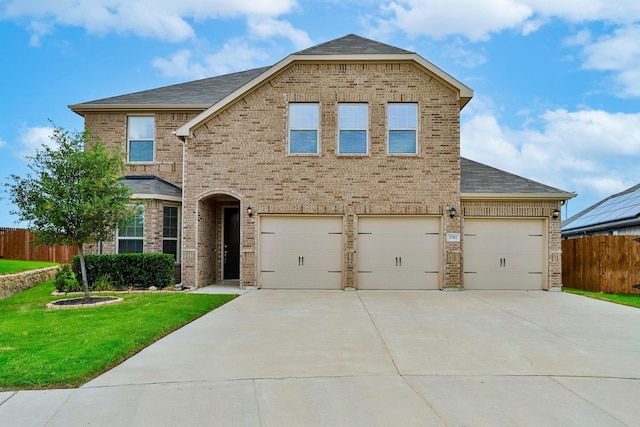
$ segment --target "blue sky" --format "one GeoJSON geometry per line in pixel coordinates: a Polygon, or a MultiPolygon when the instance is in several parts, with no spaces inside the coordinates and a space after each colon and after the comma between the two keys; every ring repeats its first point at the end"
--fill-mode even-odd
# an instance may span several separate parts
{"type": "MultiPolygon", "coordinates": [[[[640,182],[640,5],[636,0],[396,0],[392,1],[346,0],[305,1],[287,0],[179,0],[0,0],[0,89],[0,183],[10,174],[24,175],[28,169],[24,157],[49,139],[52,122],[70,131],[83,129],[83,119],[68,109],[68,105],[271,64],[298,50],[352,33],[417,52],[475,90],[474,98],[461,113],[461,155],[578,194],[561,213],[571,216],[603,198],[640,182]]],[[[19,226],[9,214],[10,207],[5,195],[0,202],[0,226],[19,226]]]]}

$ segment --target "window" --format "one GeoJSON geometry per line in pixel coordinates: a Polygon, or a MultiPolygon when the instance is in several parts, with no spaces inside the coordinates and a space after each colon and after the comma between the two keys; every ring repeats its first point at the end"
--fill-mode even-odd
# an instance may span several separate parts
{"type": "Polygon", "coordinates": [[[338,109],[339,141],[339,146],[338,150],[340,154],[367,154],[368,105],[366,104],[339,104],[338,109]]]}
{"type": "Polygon", "coordinates": [[[174,206],[163,206],[163,253],[174,255],[174,259],[177,263],[179,261],[178,254],[178,207],[174,206]]]}
{"type": "Polygon", "coordinates": [[[289,140],[289,154],[318,154],[318,148],[319,109],[319,104],[300,104],[292,103],[289,109],[289,127],[290,131],[289,140]]]}
{"type": "Polygon", "coordinates": [[[119,229],[117,235],[117,245],[118,253],[143,253],[144,223],[144,213],[141,211],[134,216],[127,224],[119,229]]]}
{"type": "Polygon", "coordinates": [[[391,154],[417,154],[417,104],[409,103],[396,103],[388,105],[388,152],[391,154]]]}
{"type": "Polygon", "coordinates": [[[128,119],[128,146],[129,162],[154,162],[154,117],[144,116],[130,116],[128,119]]]}

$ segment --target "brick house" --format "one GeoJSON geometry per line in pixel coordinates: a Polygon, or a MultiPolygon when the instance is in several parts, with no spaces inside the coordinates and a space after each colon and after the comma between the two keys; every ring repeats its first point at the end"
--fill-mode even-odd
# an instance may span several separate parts
{"type": "Polygon", "coordinates": [[[199,287],[229,281],[262,288],[389,289],[558,289],[561,285],[560,227],[559,207],[572,194],[460,157],[460,111],[471,99],[474,91],[415,53],[353,35],[349,35],[290,55],[272,66],[69,106],[85,118],[85,127],[107,143],[122,143],[128,154],[127,184],[134,190],[134,199],[145,199],[144,213],[100,248],[106,252],[141,251],[174,253],[181,271],[182,285],[199,287]]]}

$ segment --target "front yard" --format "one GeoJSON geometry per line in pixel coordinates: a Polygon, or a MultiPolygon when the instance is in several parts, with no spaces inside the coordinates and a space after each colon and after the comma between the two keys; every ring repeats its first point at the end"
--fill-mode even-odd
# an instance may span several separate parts
{"type": "Polygon", "coordinates": [[[563,288],[564,293],[565,292],[586,296],[592,298],[598,299],[629,306],[640,308],[640,295],[634,294],[610,294],[595,292],[591,292],[577,289],[567,288],[563,288]]]}
{"type": "Polygon", "coordinates": [[[0,259],[0,274],[9,274],[18,273],[24,271],[39,269],[54,266],[59,264],[51,262],[32,261],[10,260],[4,259],[0,259]]]}
{"type": "MultiPolygon", "coordinates": [[[[122,293],[117,295],[125,298],[124,302],[102,307],[67,310],[50,310],[45,308],[46,303],[61,298],[50,295],[54,291],[53,280],[0,301],[0,390],[63,388],[79,386],[125,360],[160,338],[233,299],[234,295],[212,295],[177,293],[122,293]]],[[[168,369],[172,361],[167,361],[168,369]]]]}

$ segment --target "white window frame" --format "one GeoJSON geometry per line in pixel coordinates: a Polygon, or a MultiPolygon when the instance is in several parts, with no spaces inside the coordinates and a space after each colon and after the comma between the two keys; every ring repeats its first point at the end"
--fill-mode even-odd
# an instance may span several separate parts
{"type": "Polygon", "coordinates": [[[387,108],[387,154],[394,156],[415,156],[419,155],[419,107],[418,103],[412,102],[396,102],[392,103],[388,103],[387,108]],[[415,136],[415,147],[414,152],[391,152],[391,131],[413,131],[415,136]],[[392,123],[391,110],[392,106],[398,106],[396,105],[409,106],[414,106],[415,110],[415,126],[411,127],[404,127],[402,126],[392,127],[392,123]]]}
{"type": "MultiPolygon", "coordinates": [[[[142,216],[142,237],[134,236],[121,236],[120,233],[121,228],[118,228],[116,234],[116,253],[120,253],[120,240],[131,240],[142,241],[142,252],[133,252],[136,253],[144,253],[145,241],[144,237],[145,231],[145,212],[144,207],[138,207],[139,211],[134,215],[136,216],[131,220],[135,221],[138,216],[142,216]]],[[[132,253],[130,252],[123,252],[126,253],[132,253]]]]}
{"type": "Polygon", "coordinates": [[[339,103],[338,106],[338,155],[355,156],[369,155],[369,105],[366,103],[339,103]],[[342,152],[342,131],[363,131],[365,134],[365,148],[364,152],[342,152]],[[364,107],[365,115],[365,122],[363,127],[357,126],[353,126],[349,123],[344,123],[349,120],[343,115],[343,107],[364,107]]]}
{"type": "Polygon", "coordinates": [[[147,164],[155,162],[156,146],[156,134],[155,129],[156,125],[155,116],[153,115],[128,115],[127,118],[127,159],[128,163],[139,164],[147,164]],[[153,134],[151,138],[132,138],[131,125],[131,119],[144,118],[153,120],[153,134]],[[131,152],[132,154],[131,145],[132,142],[148,142],[150,141],[152,145],[152,153],[151,160],[131,160],[131,152]]]}
{"type": "Polygon", "coordinates": [[[293,102],[289,104],[288,134],[288,154],[294,156],[316,156],[320,155],[320,104],[311,102],[305,103],[297,103],[293,102]],[[297,131],[316,131],[316,152],[291,152],[292,140],[292,132],[297,131]],[[316,109],[316,122],[314,127],[296,126],[292,123],[294,119],[292,112],[293,106],[314,106],[316,109]]]}
{"type": "Polygon", "coordinates": [[[164,251],[164,241],[176,241],[176,253],[175,264],[180,264],[181,255],[180,250],[180,213],[181,211],[180,206],[174,205],[163,205],[162,208],[162,253],[168,253],[164,251]],[[172,208],[176,210],[176,237],[166,237],[164,234],[164,220],[165,216],[164,209],[167,208],[172,208]]]}

